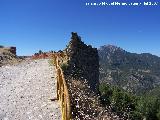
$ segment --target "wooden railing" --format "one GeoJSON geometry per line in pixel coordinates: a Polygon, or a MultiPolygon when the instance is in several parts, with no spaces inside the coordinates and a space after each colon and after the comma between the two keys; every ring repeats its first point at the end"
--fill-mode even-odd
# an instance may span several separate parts
{"type": "Polygon", "coordinates": [[[54,64],[56,68],[57,78],[57,99],[60,101],[62,113],[62,120],[71,120],[71,109],[70,102],[70,98],[66,82],[66,80],[65,80],[63,72],[60,66],[60,59],[58,55],[54,54],[53,57],[54,64]]]}

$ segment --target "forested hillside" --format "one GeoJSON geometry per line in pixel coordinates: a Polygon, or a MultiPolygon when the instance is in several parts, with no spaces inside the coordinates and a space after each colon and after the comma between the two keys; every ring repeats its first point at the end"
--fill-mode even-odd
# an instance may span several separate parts
{"type": "Polygon", "coordinates": [[[133,93],[140,94],[142,94],[151,90],[160,85],[160,59],[159,57],[148,53],[144,53],[140,54],[132,53],[126,51],[118,47],[110,45],[106,46],[104,46],[100,47],[99,51],[100,73],[100,80],[101,84],[103,82],[114,85],[118,86],[123,89],[133,93]]]}

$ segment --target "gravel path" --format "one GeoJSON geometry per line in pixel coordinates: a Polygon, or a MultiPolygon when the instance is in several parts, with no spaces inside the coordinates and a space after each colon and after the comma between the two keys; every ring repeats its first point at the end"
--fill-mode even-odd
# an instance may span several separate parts
{"type": "Polygon", "coordinates": [[[44,60],[26,61],[21,63],[17,65],[9,66],[4,66],[0,67],[0,120],[60,120],[61,118],[61,113],[60,106],[58,101],[51,101],[50,99],[56,98],[56,80],[55,78],[53,66],[50,66],[48,60],[46,59],[44,60]]]}

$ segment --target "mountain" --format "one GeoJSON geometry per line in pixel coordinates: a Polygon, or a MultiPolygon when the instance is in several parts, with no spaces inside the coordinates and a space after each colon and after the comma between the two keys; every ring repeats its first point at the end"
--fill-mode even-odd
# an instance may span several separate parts
{"type": "Polygon", "coordinates": [[[160,57],[153,55],[149,53],[135,54],[137,53],[131,53],[124,50],[122,48],[111,45],[104,45],[106,46],[102,46],[98,49],[100,69],[100,83],[106,83],[112,85],[118,86],[123,89],[136,94],[143,94],[156,88],[159,86],[160,86],[160,57]]]}

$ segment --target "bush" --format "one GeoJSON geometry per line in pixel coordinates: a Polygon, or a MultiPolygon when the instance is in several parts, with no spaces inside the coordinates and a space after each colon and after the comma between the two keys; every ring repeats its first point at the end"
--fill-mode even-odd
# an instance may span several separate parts
{"type": "Polygon", "coordinates": [[[111,98],[113,93],[113,89],[112,91],[111,87],[108,86],[110,85],[103,84],[99,86],[99,90],[101,94],[101,101],[103,105],[110,105],[111,103],[111,98]]]}
{"type": "Polygon", "coordinates": [[[160,109],[159,109],[157,114],[156,115],[158,120],[160,120],[160,109]]]}
{"type": "Polygon", "coordinates": [[[66,63],[62,63],[61,66],[62,71],[66,71],[68,67],[68,64],[66,63]]]}
{"type": "Polygon", "coordinates": [[[142,96],[138,102],[137,106],[136,107],[137,111],[141,112],[143,115],[144,116],[145,116],[147,120],[159,120],[160,116],[159,117],[160,113],[160,108],[159,110],[160,106],[160,99],[155,97],[145,96],[143,96],[143,98],[142,96]]]}
{"type": "Polygon", "coordinates": [[[124,114],[122,113],[127,113],[127,115],[128,119],[135,120],[141,120],[145,118],[147,119],[145,120],[160,120],[160,98],[158,97],[148,95],[138,96],[133,95],[123,90],[118,88],[119,87],[112,86],[105,84],[101,84],[99,88],[101,95],[101,101],[104,106],[109,105],[111,106],[113,111],[117,113],[117,114],[121,116],[124,114]]]}
{"type": "Polygon", "coordinates": [[[43,53],[42,50],[39,50],[38,54],[42,54],[43,53]]]}
{"type": "Polygon", "coordinates": [[[127,113],[130,119],[136,119],[140,118],[141,119],[142,117],[140,113],[141,112],[136,111],[137,99],[135,96],[119,88],[114,86],[110,86],[106,84],[102,84],[104,85],[100,85],[99,89],[101,94],[101,101],[104,106],[109,105],[111,106],[113,111],[117,113],[118,115],[123,116],[124,113],[127,113]]]}

